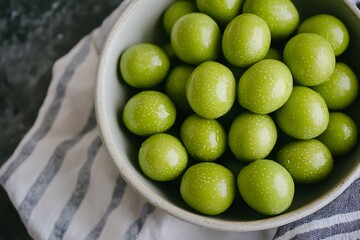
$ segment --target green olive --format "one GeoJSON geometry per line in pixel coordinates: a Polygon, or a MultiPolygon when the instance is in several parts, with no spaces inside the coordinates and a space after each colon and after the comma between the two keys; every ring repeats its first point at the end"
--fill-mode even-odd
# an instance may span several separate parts
{"type": "Polygon", "coordinates": [[[159,133],[151,136],[143,142],[140,148],[138,156],[139,164],[141,169],[145,175],[154,180],[159,181],[168,181],[176,179],[185,169],[187,165],[188,159],[187,153],[184,147],[178,139],[168,134],[163,133],[159,133]]]}
{"type": "Polygon", "coordinates": [[[190,13],[183,16],[176,21],[171,32],[171,43],[175,53],[183,62],[196,65],[209,60],[214,60],[218,57],[221,38],[220,30],[217,24],[212,18],[205,14],[201,13],[190,13]]]}
{"type": "Polygon", "coordinates": [[[277,130],[274,122],[270,116],[266,115],[251,113],[243,113],[238,116],[233,122],[230,128],[229,133],[228,140],[230,149],[236,157],[238,159],[244,161],[253,161],[258,159],[267,157],[271,151],[274,147],[277,140],[277,130]]]}
{"type": "Polygon", "coordinates": [[[350,67],[346,64],[341,62],[336,62],[335,69],[329,80],[324,83],[312,88],[319,93],[324,99],[329,109],[334,110],[340,110],[344,109],[353,103],[358,95],[359,85],[357,77],[350,67]]]}
{"type": "Polygon", "coordinates": [[[282,61],[282,55],[278,49],[274,48],[270,48],[268,51],[268,52],[265,57],[265,59],[273,59],[277,60],[282,61]]]}
{"type": "Polygon", "coordinates": [[[311,17],[302,22],[298,29],[298,33],[313,33],[318,34],[323,37],[332,45],[335,55],[337,56],[344,52],[347,48],[349,43],[349,34],[347,29],[343,22],[339,19],[332,15],[324,14],[320,14],[311,17]]]}
{"type": "Polygon", "coordinates": [[[333,168],[333,160],[332,155],[328,148],[324,144],[314,138],[309,140],[300,140],[287,144],[280,149],[277,155],[277,161],[287,169],[292,177],[296,183],[304,183],[308,184],[312,183],[316,183],[323,180],[328,177],[331,172],[333,168]]]}
{"type": "Polygon", "coordinates": [[[208,118],[217,118],[224,115],[231,109],[236,97],[236,82],[232,72],[225,66],[217,62],[211,61],[207,61],[197,66],[187,80],[186,91],[186,95],[189,103],[194,112],[203,117],[208,118]]]}
{"type": "Polygon", "coordinates": [[[174,105],[168,96],[160,92],[156,91],[151,91],[149,90],[138,93],[130,98],[125,105],[123,112],[123,120],[126,127],[132,132],[138,135],[145,136],[150,135],[156,133],[163,132],[167,130],[175,123],[176,115],[176,110],[174,105]]]}
{"type": "Polygon", "coordinates": [[[309,139],[317,137],[326,130],[329,122],[329,111],[325,102],[321,95],[317,93],[313,90],[307,87],[301,86],[295,86],[288,100],[280,109],[276,111],[276,121],[279,127],[287,134],[292,137],[299,139],[309,139]]]}
{"type": "Polygon", "coordinates": [[[234,18],[227,26],[223,34],[222,43],[222,47],[223,53],[227,61],[235,66],[240,67],[246,67],[251,65],[263,59],[266,55],[270,47],[271,37],[270,31],[265,21],[261,18],[253,14],[248,13],[244,13],[234,18]]]}
{"type": "Polygon", "coordinates": [[[130,85],[137,88],[149,88],[154,86],[158,84],[163,81],[168,73],[170,66],[170,62],[168,57],[164,50],[156,45],[147,43],[139,43],[141,44],[136,44],[126,49],[123,53],[120,58],[120,70],[123,80],[130,85]]]}
{"type": "Polygon", "coordinates": [[[271,34],[272,39],[276,39],[275,40],[287,38],[289,36],[294,32],[297,27],[299,23],[299,14],[295,6],[291,0],[249,0],[244,3],[243,12],[246,13],[252,13],[257,15],[262,18],[266,22],[269,27],[271,34]]]}
{"type": "Polygon", "coordinates": [[[227,146],[226,135],[225,131],[222,126],[217,120],[204,118],[197,115],[193,114],[186,119],[183,123],[180,131],[182,140],[187,150],[192,157],[198,160],[203,161],[213,161],[219,158],[224,152],[227,146]]]}
{"type": "Polygon", "coordinates": [[[331,153],[335,156],[341,156],[346,154],[353,150],[356,145],[358,137],[358,129],[356,123],[347,115],[343,113],[339,112],[331,112],[329,118],[329,124],[327,128],[318,138],[321,141],[330,149],[331,153]]]}
{"type": "Polygon", "coordinates": [[[199,10],[204,13],[210,16],[211,17],[220,24],[223,25],[227,24],[229,22],[240,13],[241,3],[242,5],[243,0],[230,0],[232,1],[226,0],[196,0],[196,4],[199,10]]]}
{"type": "Polygon", "coordinates": [[[211,162],[202,162],[194,165],[187,169],[182,178],[180,189],[181,196],[189,206],[201,213],[209,215],[216,215],[223,212],[229,208],[235,198],[236,186],[235,178],[231,171],[221,165],[211,162]]]}
{"type": "Polygon", "coordinates": [[[166,85],[165,87],[166,93],[173,101],[178,108],[183,111],[187,113],[191,113],[191,108],[188,102],[186,95],[186,85],[188,77],[189,77],[194,69],[192,66],[184,65],[178,65],[172,69],[169,74],[166,80],[166,85]]]}
{"type": "Polygon", "coordinates": [[[171,33],[172,28],[176,21],[181,17],[189,13],[196,12],[197,10],[196,6],[193,2],[189,1],[176,1],[168,7],[164,13],[163,18],[163,25],[166,32],[166,33],[170,35],[171,33]]]}
{"type": "Polygon", "coordinates": [[[318,34],[310,33],[302,33],[293,37],[286,43],[283,54],[284,61],[291,71],[297,83],[306,86],[315,86],[328,81],[334,70],[336,61],[333,49],[330,43],[318,34]]]}
{"type": "Polygon", "coordinates": [[[268,215],[276,215],[282,213],[291,205],[294,196],[295,186],[292,177],[286,169],[278,163],[272,160],[261,159],[253,162],[241,169],[237,179],[239,192],[244,200],[250,207],[259,212],[268,215]]]}
{"type": "Polygon", "coordinates": [[[278,60],[270,59],[266,59],[258,62],[253,65],[241,76],[238,87],[238,100],[241,106],[253,112],[263,114],[267,114],[280,108],[289,98],[293,88],[293,79],[290,71],[286,65],[278,60]]]}

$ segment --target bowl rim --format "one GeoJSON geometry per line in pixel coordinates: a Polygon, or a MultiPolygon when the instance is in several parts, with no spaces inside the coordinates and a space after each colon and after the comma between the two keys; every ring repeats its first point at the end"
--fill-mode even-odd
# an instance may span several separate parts
{"type": "MultiPolygon", "coordinates": [[[[124,10],[115,22],[105,40],[100,56],[98,67],[95,91],[95,110],[96,118],[99,128],[101,138],[112,160],[119,170],[120,174],[130,187],[134,190],[147,201],[154,206],[183,221],[211,229],[215,230],[241,232],[265,230],[278,227],[295,221],[305,217],[320,209],[335,199],[355,180],[360,177],[360,163],[354,168],[339,182],[326,193],[322,195],[317,199],[295,210],[271,217],[258,220],[241,221],[236,221],[216,219],[203,215],[193,213],[179,207],[150,190],[142,181],[130,172],[126,170],[126,165],[121,159],[118,148],[113,143],[112,131],[109,128],[109,123],[105,116],[106,116],[104,105],[104,84],[106,80],[104,76],[106,69],[105,63],[116,35],[121,30],[121,24],[134,10],[142,2],[138,0],[130,0],[124,10]]],[[[359,20],[360,20],[360,12],[351,0],[342,0],[359,20]]]]}

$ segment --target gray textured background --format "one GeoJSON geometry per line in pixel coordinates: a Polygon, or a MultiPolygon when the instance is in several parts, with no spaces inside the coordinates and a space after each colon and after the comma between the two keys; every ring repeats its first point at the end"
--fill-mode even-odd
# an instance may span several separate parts
{"type": "MultiPolygon", "coordinates": [[[[123,0],[104,0],[100,1],[90,0],[34,0],[30,1],[22,0],[0,0],[0,161],[1,165],[8,159],[22,138],[33,124],[44,98],[52,76],[51,71],[54,61],[68,52],[82,37],[101,24],[102,20],[123,0]]],[[[5,191],[0,186],[0,239],[31,239],[27,233],[5,191]]]]}

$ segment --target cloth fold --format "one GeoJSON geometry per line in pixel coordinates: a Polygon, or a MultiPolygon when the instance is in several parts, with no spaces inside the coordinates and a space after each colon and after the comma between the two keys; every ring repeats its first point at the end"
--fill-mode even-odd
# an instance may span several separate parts
{"type": "Polygon", "coordinates": [[[360,180],[356,181],[337,199],[321,210],[305,218],[277,229],[243,233],[223,232],[202,228],[179,220],[152,206],[136,194],[121,177],[101,141],[95,119],[93,99],[99,55],[107,33],[117,18],[131,0],[125,0],[104,22],[102,26],[83,38],[68,54],[56,61],[53,68],[52,80],[45,99],[33,126],[23,139],[13,154],[0,170],[0,182],[7,192],[31,236],[35,239],[152,239],[252,239],[311,239],[315,238],[340,239],[360,239],[360,205],[357,200],[360,195],[360,180]]]}

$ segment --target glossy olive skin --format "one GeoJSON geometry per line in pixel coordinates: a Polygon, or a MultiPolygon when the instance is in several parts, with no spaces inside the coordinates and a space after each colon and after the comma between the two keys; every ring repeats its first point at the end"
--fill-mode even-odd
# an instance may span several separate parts
{"type": "Polygon", "coordinates": [[[166,33],[170,35],[171,33],[172,28],[176,21],[181,17],[189,13],[195,12],[197,11],[197,7],[196,6],[193,2],[189,1],[177,1],[172,4],[168,7],[164,13],[163,18],[163,25],[166,32],[166,33]]]}
{"type": "Polygon", "coordinates": [[[158,84],[163,81],[168,73],[170,66],[170,61],[164,50],[156,45],[147,43],[140,43],[132,46],[126,49],[123,53],[120,58],[120,70],[122,77],[125,82],[133,87],[138,88],[149,88],[154,86],[158,84]]]}
{"type": "Polygon", "coordinates": [[[288,170],[293,179],[295,183],[310,184],[316,183],[321,181],[328,177],[331,172],[333,168],[333,159],[332,155],[330,151],[324,144],[314,138],[309,140],[301,140],[295,141],[284,146],[280,149],[277,155],[277,161],[288,170]]]}
{"type": "Polygon", "coordinates": [[[292,73],[294,78],[298,84],[306,86],[315,86],[328,81],[334,70],[336,61],[333,49],[330,43],[318,34],[310,33],[301,33],[291,38],[286,44],[283,53],[283,58],[286,65],[288,66],[292,73]]]}
{"type": "Polygon", "coordinates": [[[264,59],[273,59],[277,60],[282,61],[282,55],[278,49],[274,48],[272,48],[270,47],[267,54],[266,55],[264,59]]]}
{"type": "Polygon", "coordinates": [[[271,37],[270,31],[265,21],[261,18],[253,14],[248,13],[244,13],[234,18],[227,26],[224,31],[222,39],[222,47],[223,53],[227,61],[233,65],[239,67],[246,67],[251,65],[265,57],[270,47],[271,37]],[[258,39],[255,42],[254,39],[258,39]]]}
{"type": "Polygon", "coordinates": [[[259,212],[268,215],[276,215],[282,213],[291,205],[294,196],[295,186],[292,177],[286,169],[278,163],[272,160],[261,159],[253,162],[243,168],[240,172],[237,179],[238,188],[241,195],[244,200],[250,207],[259,212]]]}
{"type": "Polygon", "coordinates": [[[317,138],[326,145],[329,149],[333,156],[342,156],[352,151],[356,145],[358,140],[358,127],[354,121],[349,116],[344,113],[340,112],[331,112],[330,115],[328,128],[317,138]]]}
{"type": "Polygon", "coordinates": [[[223,154],[226,149],[227,143],[227,136],[225,131],[222,126],[217,120],[213,119],[209,119],[198,116],[200,115],[193,114],[186,119],[183,123],[180,130],[181,138],[187,150],[192,157],[198,160],[203,161],[213,161],[219,158],[223,154]]]}
{"type": "Polygon", "coordinates": [[[196,65],[209,60],[214,60],[218,57],[221,38],[220,30],[216,22],[206,14],[200,13],[190,13],[183,16],[176,21],[171,32],[171,44],[175,53],[183,62],[196,65]]]}
{"type": "Polygon", "coordinates": [[[194,165],[187,169],[182,178],[180,189],[181,196],[188,205],[199,212],[208,215],[216,215],[221,213],[228,209],[235,197],[236,187],[236,183],[235,178],[231,171],[221,165],[211,162],[202,162],[194,165]]]}
{"type": "Polygon", "coordinates": [[[225,25],[229,22],[240,13],[240,11],[243,0],[235,0],[231,1],[225,0],[196,0],[196,4],[199,10],[204,13],[210,16],[211,17],[221,25],[225,25]]]}
{"type": "Polygon", "coordinates": [[[243,113],[238,116],[233,122],[230,128],[228,137],[228,141],[230,149],[236,157],[238,159],[242,161],[249,162],[259,159],[267,157],[268,155],[274,147],[277,139],[277,130],[274,122],[270,116],[261,114],[249,113],[243,113]]]}
{"type": "Polygon", "coordinates": [[[142,136],[146,136],[157,133],[163,132],[167,130],[175,123],[176,115],[176,110],[174,105],[168,96],[160,92],[148,90],[138,93],[130,98],[125,105],[122,116],[124,124],[129,130],[135,134],[142,136]]]}
{"type": "Polygon", "coordinates": [[[278,60],[270,59],[266,59],[258,62],[253,65],[241,76],[238,87],[238,100],[241,106],[255,113],[266,114],[270,113],[280,108],[289,98],[293,88],[293,79],[290,71],[286,65],[278,60]]]}
{"type": "Polygon", "coordinates": [[[243,8],[243,13],[252,13],[257,15],[261,17],[266,22],[269,27],[271,34],[272,39],[278,40],[283,39],[289,36],[294,32],[297,27],[299,23],[299,14],[296,8],[293,3],[289,0],[252,0],[250,1],[245,1],[243,8]]]}
{"type": "Polygon", "coordinates": [[[188,78],[186,88],[186,95],[189,103],[194,112],[203,117],[208,118],[217,118],[224,115],[231,109],[236,97],[236,82],[232,72],[225,66],[220,63],[212,61],[207,61],[197,66],[188,78]]]}
{"type": "Polygon", "coordinates": [[[358,78],[352,70],[347,64],[341,62],[337,62],[334,71],[329,80],[324,83],[312,88],[321,95],[324,99],[327,105],[330,110],[342,110],[346,108],[352,104],[355,100],[358,95],[359,89],[359,85],[358,78]]]}
{"type": "Polygon", "coordinates": [[[285,133],[292,137],[299,139],[310,139],[318,136],[325,131],[329,122],[329,111],[325,102],[321,95],[308,87],[300,86],[295,86],[288,100],[280,109],[276,111],[275,118],[277,124],[285,133]]]}
{"type": "Polygon", "coordinates": [[[187,165],[188,161],[188,156],[186,150],[180,141],[176,138],[168,134],[164,133],[159,133],[151,136],[144,141],[141,146],[138,155],[139,164],[141,169],[145,175],[154,180],[159,181],[170,181],[176,179],[185,169],[187,165]]]}
{"type": "Polygon", "coordinates": [[[318,34],[323,37],[332,45],[335,55],[338,56],[346,50],[348,46],[349,42],[349,34],[347,29],[343,22],[334,16],[326,14],[320,14],[311,17],[302,22],[298,29],[298,33],[314,33],[318,34]]]}
{"type": "Polygon", "coordinates": [[[195,68],[189,65],[178,65],[171,70],[166,80],[165,90],[167,95],[170,97],[175,104],[177,108],[187,113],[189,113],[192,111],[190,106],[186,97],[186,85],[188,77],[189,77],[194,69],[195,68]]]}

